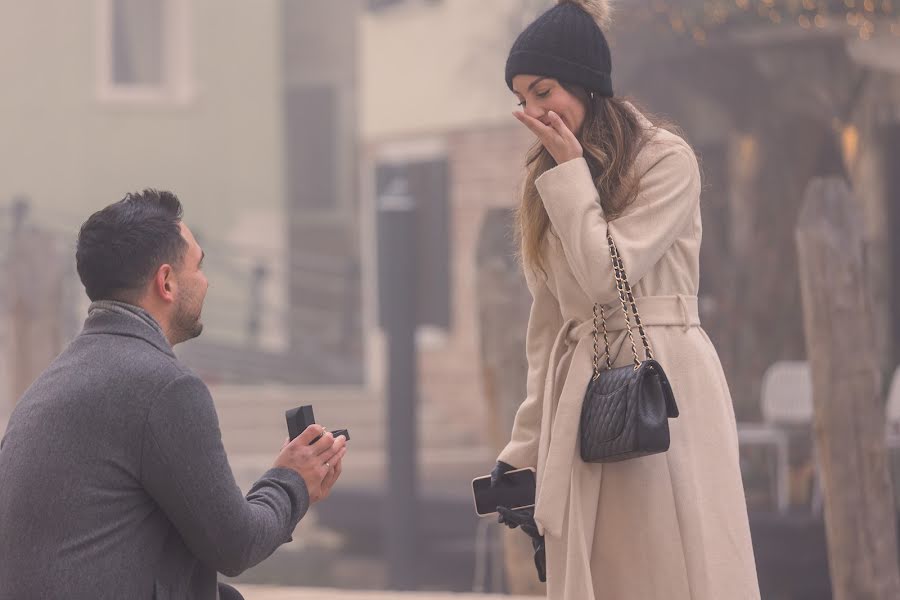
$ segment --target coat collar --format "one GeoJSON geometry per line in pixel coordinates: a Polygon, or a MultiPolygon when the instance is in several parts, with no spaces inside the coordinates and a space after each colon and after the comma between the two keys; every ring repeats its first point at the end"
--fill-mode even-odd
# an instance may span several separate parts
{"type": "Polygon", "coordinates": [[[624,106],[634,114],[637,118],[641,126],[645,129],[650,129],[654,128],[654,124],[629,101],[623,101],[624,106]]]}
{"type": "Polygon", "coordinates": [[[88,311],[88,315],[81,335],[92,335],[101,334],[125,336],[144,340],[166,354],[174,358],[175,354],[158,322],[145,310],[137,306],[117,301],[104,300],[91,303],[88,311]]]}

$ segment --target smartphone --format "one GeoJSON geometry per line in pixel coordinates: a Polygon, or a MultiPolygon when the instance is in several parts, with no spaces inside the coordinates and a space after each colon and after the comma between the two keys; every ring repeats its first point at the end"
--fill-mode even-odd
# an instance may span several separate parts
{"type": "Polygon", "coordinates": [[[532,507],[535,503],[536,485],[535,469],[529,467],[508,471],[500,479],[496,487],[491,488],[489,475],[473,479],[472,484],[476,515],[486,516],[497,512],[497,507],[501,506],[512,509],[516,509],[532,507]]]}

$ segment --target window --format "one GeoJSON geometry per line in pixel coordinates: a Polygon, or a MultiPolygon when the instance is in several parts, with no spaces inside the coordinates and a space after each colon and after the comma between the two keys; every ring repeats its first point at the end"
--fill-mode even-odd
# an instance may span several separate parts
{"type": "Polygon", "coordinates": [[[338,206],[338,125],[338,92],[333,85],[309,85],[289,86],[285,96],[286,146],[288,169],[288,192],[292,211],[334,211],[338,206]]]}
{"type": "Polygon", "coordinates": [[[112,84],[118,86],[161,86],[163,82],[162,64],[163,42],[163,0],[112,0],[112,34],[110,42],[112,47],[112,84]]]}
{"type": "Polygon", "coordinates": [[[368,7],[370,11],[378,11],[396,6],[409,5],[423,5],[436,4],[442,0],[368,0],[368,7]]]}
{"type": "Polygon", "coordinates": [[[187,0],[99,0],[98,55],[98,96],[102,101],[123,102],[177,103],[187,101],[190,95],[189,82],[188,21],[187,0]]]}

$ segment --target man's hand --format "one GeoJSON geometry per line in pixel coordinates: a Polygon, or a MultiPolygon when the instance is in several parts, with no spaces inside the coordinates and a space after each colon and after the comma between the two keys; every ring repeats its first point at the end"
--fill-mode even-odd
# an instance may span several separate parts
{"type": "Polygon", "coordinates": [[[330,461],[330,470],[323,480],[321,487],[321,494],[316,501],[324,500],[328,497],[334,484],[340,476],[342,469],[342,457],[346,454],[347,448],[343,447],[334,460],[330,461]]]}
{"type": "Polygon", "coordinates": [[[292,469],[300,475],[306,484],[311,503],[315,503],[327,496],[340,473],[341,460],[346,452],[346,440],[342,435],[336,440],[330,432],[325,431],[321,425],[312,424],[292,441],[285,443],[273,466],[276,467],[292,469]],[[318,440],[312,443],[318,436],[318,440]]]}
{"type": "Polygon", "coordinates": [[[541,144],[547,149],[558,165],[583,156],[583,148],[574,133],[568,128],[560,116],[551,110],[547,114],[549,126],[521,111],[516,111],[512,114],[536,135],[541,144]]]}

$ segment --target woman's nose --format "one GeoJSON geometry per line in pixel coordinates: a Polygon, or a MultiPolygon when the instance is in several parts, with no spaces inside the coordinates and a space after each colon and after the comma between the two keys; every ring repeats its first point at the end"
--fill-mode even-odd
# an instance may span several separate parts
{"type": "Polygon", "coordinates": [[[539,120],[545,115],[546,111],[542,108],[531,105],[526,105],[524,113],[531,117],[539,120]]]}

